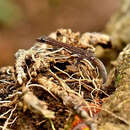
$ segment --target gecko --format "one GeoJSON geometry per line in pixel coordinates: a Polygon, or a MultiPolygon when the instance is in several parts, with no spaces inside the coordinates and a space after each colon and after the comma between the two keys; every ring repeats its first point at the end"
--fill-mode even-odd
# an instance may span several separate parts
{"type": "Polygon", "coordinates": [[[45,43],[53,46],[58,48],[62,48],[62,47],[68,50],[73,54],[77,54],[79,58],[79,60],[86,59],[92,63],[93,65],[98,67],[99,72],[102,77],[103,81],[103,83],[104,85],[107,79],[107,73],[106,69],[104,65],[95,55],[92,51],[88,50],[84,50],[84,49],[72,46],[72,45],[61,42],[58,41],[50,37],[44,35],[44,36],[41,37],[36,39],[36,41],[40,42],[41,43],[45,43]]]}

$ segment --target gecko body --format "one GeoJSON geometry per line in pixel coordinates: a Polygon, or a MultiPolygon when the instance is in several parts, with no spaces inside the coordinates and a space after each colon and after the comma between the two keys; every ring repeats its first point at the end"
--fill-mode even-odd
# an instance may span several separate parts
{"type": "Polygon", "coordinates": [[[52,38],[46,36],[42,36],[42,37],[36,39],[37,41],[42,43],[46,43],[53,46],[58,48],[62,48],[63,47],[71,52],[71,53],[76,54],[77,54],[80,60],[82,59],[86,59],[88,60],[93,64],[98,67],[99,71],[99,72],[101,75],[103,79],[103,84],[106,82],[107,78],[107,72],[105,67],[103,63],[97,58],[96,57],[92,51],[88,50],[83,50],[83,49],[72,46],[72,45],[61,42],[58,41],[52,38]]]}

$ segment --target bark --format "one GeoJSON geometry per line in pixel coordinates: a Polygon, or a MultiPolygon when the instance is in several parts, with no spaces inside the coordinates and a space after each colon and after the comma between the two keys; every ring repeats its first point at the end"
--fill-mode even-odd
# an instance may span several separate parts
{"type": "Polygon", "coordinates": [[[130,1],[128,0],[120,0],[120,7],[118,11],[113,15],[111,19],[108,23],[106,27],[105,32],[111,36],[113,49],[105,51],[109,54],[113,55],[109,60],[115,59],[118,54],[123,48],[123,50],[119,55],[117,59],[114,63],[115,67],[113,68],[109,74],[108,85],[108,86],[112,88],[106,88],[108,89],[115,88],[115,92],[111,95],[103,105],[101,113],[99,115],[99,124],[98,129],[101,130],[109,130],[107,129],[116,130],[129,130],[130,128],[130,43],[130,36],[129,38],[130,32],[130,1]],[[125,48],[123,47],[126,46],[125,48]]]}
{"type": "Polygon", "coordinates": [[[130,129],[130,44],[128,44],[123,51],[122,51],[117,59],[117,65],[112,71],[112,72],[114,76],[111,82],[116,88],[116,90],[110,97],[109,96],[107,100],[103,105],[102,110],[99,116],[100,122],[99,130],[109,130],[107,129],[114,130],[126,130],[130,129]]]}

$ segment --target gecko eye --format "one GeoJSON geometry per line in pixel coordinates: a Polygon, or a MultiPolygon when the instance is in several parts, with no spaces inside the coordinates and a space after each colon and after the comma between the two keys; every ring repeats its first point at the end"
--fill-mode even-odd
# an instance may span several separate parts
{"type": "Polygon", "coordinates": [[[36,41],[40,42],[44,43],[42,42],[46,42],[47,37],[45,35],[41,37],[36,39],[36,41]]]}

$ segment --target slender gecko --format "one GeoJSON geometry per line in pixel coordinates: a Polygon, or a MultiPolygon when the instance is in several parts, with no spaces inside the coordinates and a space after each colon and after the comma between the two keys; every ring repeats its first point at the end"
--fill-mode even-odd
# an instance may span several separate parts
{"type": "Polygon", "coordinates": [[[59,48],[63,47],[71,52],[71,53],[76,54],[79,56],[79,59],[85,59],[89,60],[93,64],[98,67],[100,73],[103,79],[103,84],[106,82],[107,78],[107,72],[105,67],[103,63],[97,58],[95,56],[93,52],[89,50],[84,50],[80,48],[75,47],[69,44],[66,44],[62,42],[60,42],[52,38],[45,36],[41,37],[36,39],[37,41],[42,43],[46,43],[48,44],[56,47],[59,48]]]}

